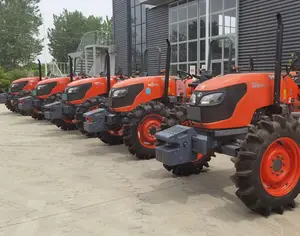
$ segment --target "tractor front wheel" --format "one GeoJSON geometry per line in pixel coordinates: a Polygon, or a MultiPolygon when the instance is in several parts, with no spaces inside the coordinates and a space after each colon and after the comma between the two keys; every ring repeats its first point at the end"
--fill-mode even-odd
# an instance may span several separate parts
{"type": "Polygon", "coordinates": [[[106,131],[98,133],[97,136],[102,142],[108,145],[113,146],[119,145],[123,144],[123,139],[122,132],[119,131],[121,130],[108,130],[110,131],[106,131]]]}
{"type": "Polygon", "coordinates": [[[146,104],[139,106],[129,114],[130,123],[124,126],[124,143],[128,148],[129,152],[133,155],[135,155],[140,159],[148,159],[155,158],[155,153],[156,141],[155,134],[161,130],[161,124],[163,121],[164,111],[166,108],[162,103],[158,102],[150,102],[146,104]]]}
{"type": "Polygon", "coordinates": [[[65,131],[77,130],[75,129],[77,129],[76,124],[75,124],[70,120],[64,120],[61,119],[57,120],[53,120],[53,123],[59,128],[65,131]]]}
{"type": "Polygon", "coordinates": [[[295,208],[295,200],[300,190],[300,151],[299,147],[300,143],[300,137],[299,135],[300,127],[297,121],[291,117],[285,118],[279,115],[273,115],[272,118],[264,117],[259,121],[257,126],[251,129],[242,145],[237,157],[232,159],[235,164],[236,172],[232,179],[235,183],[237,188],[236,194],[241,201],[250,209],[255,212],[259,213],[264,216],[269,216],[273,211],[280,214],[284,213],[285,208],[295,208]]]}
{"type": "MultiPolygon", "coordinates": [[[[166,170],[172,172],[174,175],[179,176],[184,176],[197,175],[201,173],[205,166],[205,168],[209,168],[209,163],[211,160],[211,155],[204,155],[198,154],[198,159],[194,162],[189,163],[185,163],[180,165],[173,166],[163,165],[166,170]]],[[[187,119],[187,114],[186,107],[182,106],[178,106],[170,110],[166,110],[164,122],[162,124],[162,129],[166,129],[171,127],[177,125],[191,126],[190,122],[187,119]]]]}
{"type": "Polygon", "coordinates": [[[88,137],[96,137],[96,135],[95,134],[87,133],[84,129],[83,125],[86,120],[83,114],[96,109],[99,108],[105,107],[105,98],[103,97],[95,97],[87,100],[83,103],[76,109],[75,118],[76,122],[77,120],[77,127],[80,132],[88,137]]]}

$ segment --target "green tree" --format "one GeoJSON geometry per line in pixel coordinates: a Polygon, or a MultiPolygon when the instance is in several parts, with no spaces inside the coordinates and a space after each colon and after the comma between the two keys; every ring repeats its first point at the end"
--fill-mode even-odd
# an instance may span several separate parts
{"type": "MultiPolygon", "coordinates": [[[[49,51],[56,61],[60,61],[63,62],[68,60],[67,56],[68,54],[76,51],[80,43],[84,33],[92,31],[100,31],[104,30],[112,32],[111,25],[111,20],[104,21],[102,17],[98,17],[92,16],[85,17],[82,13],[78,11],[70,12],[65,9],[62,14],[53,16],[54,22],[54,27],[48,30],[49,46],[49,51]]],[[[93,38],[91,38],[91,43],[93,42],[93,38]]]]}
{"type": "Polygon", "coordinates": [[[42,24],[42,18],[39,9],[38,4],[41,0],[0,0],[0,64],[5,70],[15,68],[21,65],[26,65],[32,62],[37,55],[42,51],[42,40],[38,38],[39,32],[39,28],[42,24]]]}

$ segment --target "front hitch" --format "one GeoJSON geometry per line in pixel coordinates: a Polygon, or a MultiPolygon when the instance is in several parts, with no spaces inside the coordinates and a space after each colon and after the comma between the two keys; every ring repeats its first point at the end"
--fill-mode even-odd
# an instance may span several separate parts
{"type": "Polygon", "coordinates": [[[171,166],[175,166],[196,161],[199,153],[200,154],[204,155],[208,154],[213,146],[213,140],[211,136],[199,134],[194,128],[178,125],[177,125],[167,129],[159,132],[155,135],[157,140],[158,144],[156,148],[156,159],[166,165],[171,166]]]}
{"type": "Polygon", "coordinates": [[[106,117],[110,115],[110,114],[106,109],[101,108],[94,110],[83,114],[83,115],[88,121],[84,122],[84,130],[89,133],[94,133],[103,132],[108,130],[108,127],[106,121],[106,117]]]}
{"type": "Polygon", "coordinates": [[[45,119],[50,120],[55,120],[62,119],[63,117],[63,109],[65,105],[64,103],[58,102],[53,102],[55,103],[51,103],[44,106],[44,115],[45,119]]]}
{"type": "Polygon", "coordinates": [[[33,102],[34,98],[31,96],[27,96],[25,97],[19,98],[18,103],[18,109],[22,111],[28,112],[32,110],[33,108],[33,102]]]}
{"type": "Polygon", "coordinates": [[[5,93],[1,93],[0,96],[0,104],[4,104],[7,103],[9,95],[10,94],[5,93]]]}

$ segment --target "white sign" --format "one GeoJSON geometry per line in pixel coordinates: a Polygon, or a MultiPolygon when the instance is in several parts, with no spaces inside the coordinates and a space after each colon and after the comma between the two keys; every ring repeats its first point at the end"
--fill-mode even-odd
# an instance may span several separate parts
{"type": "Polygon", "coordinates": [[[202,65],[202,68],[200,69],[205,70],[207,69],[206,66],[207,65],[202,65]]]}
{"type": "Polygon", "coordinates": [[[190,74],[195,75],[196,73],[196,66],[195,65],[191,65],[190,68],[190,74]]]}

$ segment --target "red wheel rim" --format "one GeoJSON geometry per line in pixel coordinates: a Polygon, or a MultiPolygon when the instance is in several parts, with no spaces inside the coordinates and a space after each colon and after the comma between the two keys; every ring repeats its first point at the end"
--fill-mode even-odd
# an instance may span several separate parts
{"type": "Polygon", "coordinates": [[[271,144],[263,155],[260,170],[260,178],[264,188],[270,195],[277,197],[285,196],[291,191],[292,191],[297,184],[299,179],[300,167],[299,152],[299,148],[296,142],[290,138],[284,137],[286,138],[280,138],[276,140],[271,144]]]}
{"type": "Polygon", "coordinates": [[[121,129],[117,131],[113,130],[108,130],[108,134],[109,133],[114,136],[123,136],[123,128],[121,128],[121,129]]]}
{"type": "Polygon", "coordinates": [[[70,124],[74,124],[73,121],[74,120],[70,120],[64,119],[63,121],[66,123],[70,124]]]}
{"type": "Polygon", "coordinates": [[[155,146],[156,140],[155,136],[154,136],[156,132],[160,130],[163,119],[160,115],[155,114],[151,114],[151,115],[146,116],[139,125],[138,128],[138,137],[140,142],[144,147],[153,149],[157,146],[155,146]]]}

